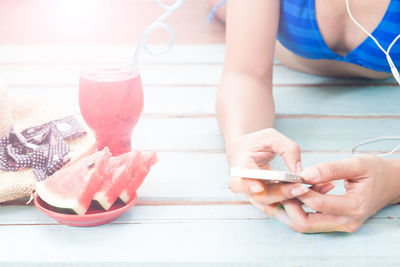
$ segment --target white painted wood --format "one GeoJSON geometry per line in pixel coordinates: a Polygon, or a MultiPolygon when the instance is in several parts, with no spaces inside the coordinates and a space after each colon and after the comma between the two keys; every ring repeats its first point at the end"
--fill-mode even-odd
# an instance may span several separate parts
{"type": "Polygon", "coordinates": [[[210,150],[219,150],[223,149],[223,142],[216,120],[213,118],[202,118],[194,120],[190,118],[174,119],[176,118],[170,118],[166,119],[144,119],[140,120],[133,134],[133,146],[139,149],[160,150],[180,149],[187,150],[197,150],[201,149],[210,150]]]}
{"type": "MultiPolygon", "coordinates": [[[[222,67],[214,65],[156,65],[152,66],[146,65],[142,65],[140,69],[142,80],[144,85],[214,85],[219,83],[222,67]]],[[[80,67],[64,65],[58,66],[44,66],[37,65],[33,66],[0,66],[0,72],[10,86],[33,86],[78,86],[79,78],[80,67]]]]}
{"type": "MultiPolygon", "coordinates": [[[[144,90],[145,98],[144,114],[158,114],[163,116],[168,114],[181,115],[211,115],[215,113],[216,87],[204,86],[206,87],[176,87],[170,86],[160,87],[146,86],[142,89],[144,90]]],[[[22,94],[47,100],[58,104],[68,108],[72,112],[79,112],[78,93],[78,87],[57,87],[57,89],[50,87],[37,87],[33,88],[27,87],[10,88],[11,94],[22,94]]]]}
{"type": "Polygon", "coordinates": [[[393,265],[400,260],[397,243],[400,236],[398,219],[389,220],[381,219],[369,220],[355,235],[337,233],[309,235],[298,234],[271,219],[252,220],[244,219],[224,219],[220,220],[202,219],[198,220],[174,222],[168,221],[131,224],[110,224],[98,227],[86,228],[76,228],[58,225],[12,226],[0,226],[0,234],[6,242],[0,242],[1,262],[9,261],[54,262],[72,263],[76,266],[86,266],[84,262],[103,261],[117,263],[135,263],[166,264],[200,262],[205,266],[234,265],[270,265],[291,266],[295,265],[320,266],[334,266],[346,264],[350,266],[360,266],[393,265]],[[21,241],[35,246],[22,246],[21,241]]]}
{"type": "MultiPolygon", "coordinates": [[[[228,204],[214,205],[191,205],[188,202],[188,205],[161,205],[163,206],[136,205],[110,224],[128,224],[151,223],[173,223],[220,220],[274,220],[274,218],[266,215],[249,204],[241,205],[232,205],[228,204]]],[[[1,206],[0,213],[2,218],[0,225],[2,227],[9,225],[26,225],[51,224],[58,224],[58,223],[38,210],[34,206],[28,205],[26,206],[20,205],[1,206]]],[[[373,216],[370,220],[385,220],[389,224],[392,222],[400,220],[400,205],[386,207],[373,216]]]]}
{"type": "MultiPolygon", "coordinates": [[[[164,206],[136,206],[112,224],[91,228],[76,228],[58,225],[31,206],[0,206],[0,266],[131,266],[186,266],[194,263],[201,266],[397,266],[400,262],[400,206],[389,207],[376,214],[355,235],[343,234],[299,235],[254,209],[251,205],[197,205],[179,206],[168,205],[164,206]]],[[[166,118],[148,116],[142,119],[135,131],[134,144],[137,148],[158,151],[168,150],[185,152],[159,152],[160,161],[152,170],[139,191],[139,200],[160,202],[175,201],[184,202],[197,201],[246,201],[245,196],[232,194],[228,188],[228,167],[222,151],[224,147],[214,116],[215,91],[221,76],[224,46],[177,46],[166,56],[153,58],[143,55],[141,69],[146,97],[145,115],[166,115],[166,118]],[[168,115],[195,115],[201,118],[168,118],[168,115]]],[[[382,86],[382,82],[394,84],[393,80],[377,81],[331,79],[299,73],[277,64],[274,71],[275,99],[278,113],[285,115],[344,115],[344,118],[304,119],[277,119],[276,128],[299,143],[306,152],[302,157],[304,167],[326,161],[339,160],[348,156],[340,151],[346,151],[354,144],[369,138],[381,135],[398,135],[400,131],[400,119],[353,119],[345,118],[350,115],[399,115],[398,103],[399,94],[398,87],[382,86]],[[364,87],[370,83],[380,85],[364,87]]],[[[124,58],[133,51],[128,47],[2,47],[0,49],[0,74],[8,80],[11,90],[63,101],[64,105],[70,105],[71,112],[77,112],[77,89],[80,61],[99,55],[124,58]]],[[[277,158],[272,164],[273,169],[285,170],[283,162],[277,158]]],[[[394,143],[381,146],[370,146],[371,150],[386,150],[394,143]]],[[[339,186],[333,193],[342,194],[344,189],[339,186]]]]}
{"type": "Polygon", "coordinates": [[[244,200],[244,196],[235,195],[228,189],[229,175],[228,166],[224,154],[194,153],[159,153],[159,162],[154,166],[140,189],[138,193],[141,200],[182,200],[191,201],[212,200],[216,201],[231,200],[244,200]]]}
{"type": "MultiPolygon", "coordinates": [[[[82,46],[66,45],[55,45],[51,46],[47,45],[0,45],[0,56],[1,60],[0,65],[4,65],[51,64],[78,64],[81,62],[90,60],[95,61],[107,59],[123,59],[130,60],[133,55],[135,44],[130,45],[99,45],[95,46],[91,45],[82,46]]],[[[199,45],[193,44],[175,44],[172,50],[165,54],[156,56],[148,55],[144,50],[140,57],[140,64],[176,63],[217,64],[223,64],[225,53],[225,44],[203,44],[199,45]]],[[[158,51],[166,47],[162,45],[148,45],[152,51],[158,51]]],[[[275,59],[275,64],[280,64],[279,60],[275,59]]]]}
{"type": "MultiPolygon", "coordinates": [[[[224,154],[220,153],[165,153],[159,153],[159,161],[152,169],[139,191],[139,199],[144,200],[159,200],[163,201],[168,200],[191,201],[229,201],[246,200],[245,196],[233,194],[229,189],[229,169],[224,154]]],[[[332,161],[344,159],[348,156],[344,154],[304,154],[302,157],[303,166],[306,167],[327,161],[332,161]]],[[[278,157],[275,158],[271,165],[275,170],[287,170],[282,160],[278,157]]],[[[332,193],[341,194],[345,191],[342,186],[338,184],[338,188],[332,193]]]]}
{"type": "MultiPolygon", "coordinates": [[[[222,66],[218,65],[203,65],[195,64],[173,65],[165,64],[163,65],[142,65],[140,69],[144,86],[153,85],[194,85],[198,86],[209,85],[219,85],[222,72],[222,66]]],[[[80,68],[77,66],[67,66],[63,65],[45,66],[38,65],[30,66],[0,66],[0,72],[11,87],[22,86],[78,86],[79,72],[80,68]]],[[[299,72],[287,68],[278,64],[274,69],[274,74],[273,81],[275,85],[293,85],[298,84],[305,85],[328,84],[343,84],[360,85],[389,83],[394,85],[394,79],[384,80],[378,80],[346,79],[337,79],[315,76],[299,72]]]]}
{"type": "MultiPolygon", "coordinates": [[[[113,223],[115,224],[128,223],[152,223],[168,222],[175,223],[180,222],[214,220],[225,219],[223,220],[252,219],[273,219],[254,208],[250,205],[187,205],[149,206],[144,206],[138,205],[130,209],[113,223]]],[[[6,206],[0,208],[0,213],[3,218],[0,225],[23,224],[57,224],[54,220],[42,213],[33,206],[6,206]]],[[[395,208],[391,213],[395,212],[395,208]]],[[[377,218],[382,218],[378,216],[377,218]]]]}
{"type": "MultiPolygon", "coordinates": [[[[122,60],[130,60],[133,56],[135,44],[130,45],[123,45],[73,46],[74,45],[64,46],[59,45],[53,46],[43,46],[39,45],[35,46],[23,45],[0,45],[0,65],[21,65],[36,64],[41,65],[52,64],[56,65],[79,64],[86,61],[95,61],[114,60],[114,58],[122,60]]],[[[144,52],[140,56],[140,64],[168,63],[171,64],[180,63],[189,64],[187,63],[205,64],[222,64],[225,56],[225,49],[224,45],[214,44],[190,45],[184,45],[176,44],[170,52],[163,55],[151,56],[144,52]]],[[[148,46],[155,51],[163,49],[163,45],[148,46]]]]}
{"type": "Polygon", "coordinates": [[[380,115],[400,115],[400,110],[398,102],[400,98],[400,91],[398,86],[375,86],[350,86],[312,87],[308,86],[300,87],[274,87],[274,97],[277,114],[284,115],[300,114],[323,115],[357,116],[380,115]]]}
{"type": "MultiPolygon", "coordinates": [[[[388,86],[377,87],[373,86],[368,87],[362,86],[354,87],[278,87],[274,88],[274,97],[277,115],[329,115],[352,116],[384,115],[398,116],[400,111],[398,101],[400,98],[400,91],[398,87],[388,86]]],[[[144,86],[145,100],[144,114],[175,115],[215,115],[215,106],[217,86],[144,86]]],[[[35,96],[55,102],[71,106],[71,111],[75,112],[79,112],[78,101],[78,86],[74,87],[57,87],[56,89],[52,87],[13,87],[11,90],[16,93],[35,96]]]]}
{"type": "MultiPolygon", "coordinates": [[[[284,119],[277,119],[275,125],[277,129],[298,143],[303,150],[313,150],[348,151],[353,145],[365,140],[378,136],[389,135],[397,136],[400,132],[400,119],[284,119]]],[[[142,119],[138,124],[133,136],[133,142],[134,146],[140,149],[161,150],[220,150],[224,149],[223,141],[215,118],[199,118],[195,120],[191,118],[157,118],[155,119],[142,119]]],[[[393,141],[369,145],[366,149],[375,150],[387,150],[392,148],[399,142],[393,141]]]]}
{"type": "MultiPolygon", "coordinates": [[[[169,152],[158,152],[159,161],[151,170],[138,192],[139,200],[144,201],[247,201],[243,195],[232,193],[229,189],[229,169],[224,154],[220,153],[191,153],[169,152]]],[[[303,167],[306,167],[327,161],[332,161],[344,159],[348,156],[344,154],[327,154],[307,153],[302,156],[303,167]]],[[[287,170],[282,160],[277,156],[272,163],[273,169],[280,170],[287,170]]],[[[341,195],[344,191],[343,186],[339,185],[332,193],[341,195]]],[[[0,225],[3,217],[6,221],[7,216],[2,216],[1,210],[5,208],[0,206],[0,225]]]]}

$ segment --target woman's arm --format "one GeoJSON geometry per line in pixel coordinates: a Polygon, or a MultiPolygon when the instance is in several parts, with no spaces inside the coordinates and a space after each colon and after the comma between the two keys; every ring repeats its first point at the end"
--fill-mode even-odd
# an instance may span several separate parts
{"type": "Polygon", "coordinates": [[[275,113],[272,92],[272,73],[275,43],[279,18],[279,10],[280,4],[279,0],[254,0],[250,1],[236,0],[229,0],[227,8],[226,33],[226,55],[222,80],[217,95],[217,116],[221,130],[225,140],[228,160],[231,164],[233,146],[235,146],[235,140],[243,135],[273,126],[275,113]]]}
{"type": "MultiPolygon", "coordinates": [[[[227,158],[231,166],[253,168],[269,168],[269,162],[274,158],[275,154],[280,154],[291,172],[301,172],[300,149],[298,145],[272,128],[275,114],[272,93],[272,75],[274,51],[279,18],[280,0],[229,0],[227,8],[226,31],[226,55],[222,80],[217,97],[217,116],[221,130],[225,140],[227,158]]],[[[300,184],[269,184],[259,181],[232,177],[230,181],[230,187],[233,192],[246,194],[252,204],[259,207],[272,208],[272,204],[304,194],[310,189],[300,184]]]]}

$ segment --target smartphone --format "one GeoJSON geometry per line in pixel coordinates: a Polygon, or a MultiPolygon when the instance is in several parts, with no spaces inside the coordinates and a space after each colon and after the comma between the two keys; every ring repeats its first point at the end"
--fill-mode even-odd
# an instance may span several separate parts
{"type": "Polygon", "coordinates": [[[265,180],[279,182],[299,183],[308,184],[303,177],[297,174],[295,174],[283,171],[269,170],[252,169],[242,168],[231,168],[230,171],[230,176],[241,177],[250,179],[265,180]]]}

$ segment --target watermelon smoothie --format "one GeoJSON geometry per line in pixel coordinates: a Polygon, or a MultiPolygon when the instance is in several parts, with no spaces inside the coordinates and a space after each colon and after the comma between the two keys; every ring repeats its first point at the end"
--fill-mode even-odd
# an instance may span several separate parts
{"type": "Polygon", "coordinates": [[[131,138],[133,129],[137,123],[143,109],[144,101],[141,79],[137,67],[120,67],[108,66],[102,67],[94,66],[90,66],[82,70],[79,86],[79,102],[81,113],[87,124],[93,131],[96,137],[98,151],[108,146],[113,156],[122,154],[131,151],[131,138]]]}

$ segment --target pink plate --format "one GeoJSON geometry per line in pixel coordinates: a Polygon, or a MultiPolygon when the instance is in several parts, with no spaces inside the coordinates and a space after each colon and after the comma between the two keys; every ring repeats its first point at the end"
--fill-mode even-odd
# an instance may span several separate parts
{"type": "Polygon", "coordinates": [[[116,219],[130,208],[136,203],[137,199],[137,195],[129,201],[126,205],[118,199],[108,211],[104,211],[100,206],[92,205],[90,207],[85,215],[79,215],[56,212],[53,207],[44,202],[37,194],[34,201],[35,206],[41,211],[61,224],[72,226],[78,226],[82,227],[95,226],[105,224],[110,222],[116,219]]]}

